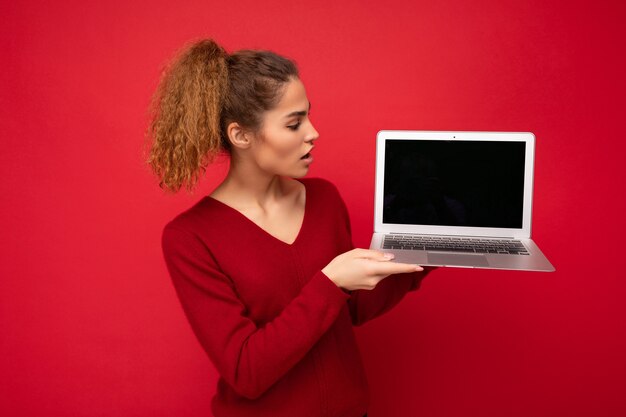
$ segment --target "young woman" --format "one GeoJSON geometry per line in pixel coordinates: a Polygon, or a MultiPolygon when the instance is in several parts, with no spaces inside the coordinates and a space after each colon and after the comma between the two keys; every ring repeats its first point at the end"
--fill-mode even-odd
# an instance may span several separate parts
{"type": "Polygon", "coordinates": [[[325,179],[304,178],[313,160],[312,151],[319,136],[309,117],[311,105],[292,61],[268,51],[239,51],[230,55],[212,40],[201,40],[184,49],[167,70],[153,99],[154,112],[149,131],[152,140],[149,161],[163,188],[177,192],[183,186],[191,189],[214,156],[226,152],[230,157],[230,169],[225,179],[211,194],[166,224],[161,242],[167,266],[190,325],[221,377],[211,406],[215,417],[251,416],[332,416],[361,417],[366,413],[369,402],[368,387],[352,327],[363,323],[394,307],[407,292],[417,289],[426,271],[416,265],[390,262],[392,257],[377,251],[353,248],[347,208],[334,185],[325,179]]]}

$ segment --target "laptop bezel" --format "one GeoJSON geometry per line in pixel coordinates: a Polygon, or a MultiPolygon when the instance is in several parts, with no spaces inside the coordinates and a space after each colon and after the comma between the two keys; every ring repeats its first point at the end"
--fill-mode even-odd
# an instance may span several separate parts
{"type": "Polygon", "coordinates": [[[376,146],[376,172],[375,195],[374,226],[375,233],[407,233],[461,236],[531,238],[531,223],[535,145],[535,135],[530,132],[491,132],[469,131],[418,131],[396,130],[382,130],[377,133],[376,146]],[[430,140],[453,141],[504,141],[525,142],[525,166],[522,228],[500,228],[418,225],[383,223],[384,170],[385,166],[385,144],[386,140],[430,140]]]}

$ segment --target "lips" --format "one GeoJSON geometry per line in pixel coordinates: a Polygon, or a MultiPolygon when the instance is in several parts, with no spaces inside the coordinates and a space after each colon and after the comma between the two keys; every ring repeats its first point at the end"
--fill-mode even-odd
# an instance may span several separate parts
{"type": "Polygon", "coordinates": [[[301,159],[306,159],[311,156],[311,152],[313,148],[313,146],[307,153],[300,158],[301,159]]]}

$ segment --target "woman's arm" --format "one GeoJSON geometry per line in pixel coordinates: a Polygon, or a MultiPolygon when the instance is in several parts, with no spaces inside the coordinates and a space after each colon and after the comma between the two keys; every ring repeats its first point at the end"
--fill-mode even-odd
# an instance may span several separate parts
{"type": "MultiPolygon", "coordinates": [[[[424,271],[391,275],[384,279],[372,290],[357,290],[350,292],[350,298],[348,302],[350,312],[353,325],[359,326],[372,319],[379,316],[388,311],[401,301],[407,292],[414,291],[420,287],[422,279],[435,268],[424,267],[424,271]]],[[[349,215],[347,208],[337,189],[333,186],[339,201],[346,232],[349,246],[346,250],[354,249],[354,245],[352,241],[351,226],[349,215]]]]}
{"type": "Polygon", "coordinates": [[[372,290],[357,290],[351,292],[351,296],[348,302],[353,325],[359,326],[370,320],[377,317],[390,310],[402,300],[406,293],[417,290],[420,287],[422,279],[431,271],[425,267],[424,271],[405,274],[397,274],[389,276],[383,280],[372,290]]]}
{"type": "Polygon", "coordinates": [[[219,373],[236,392],[249,399],[258,398],[302,359],[311,348],[335,321],[350,296],[341,290],[319,270],[284,310],[273,320],[260,328],[246,316],[246,308],[238,297],[232,281],[222,273],[210,252],[192,233],[166,226],[162,239],[163,250],[167,266],[182,306],[195,334],[219,373]]]}

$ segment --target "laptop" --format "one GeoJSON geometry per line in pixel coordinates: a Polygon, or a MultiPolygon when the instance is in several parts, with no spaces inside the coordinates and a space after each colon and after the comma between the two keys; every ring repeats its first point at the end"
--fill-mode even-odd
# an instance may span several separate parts
{"type": "Polygon", "coordinates": [[[384,130],[377,134],[374,234],[369,248],[395,254],[395,261],[431,266],[536,271],[551,272],[555,269],[531,238],[532,204],[535,137],[532,133],[512,132],[408,131],[384,130]]]}

